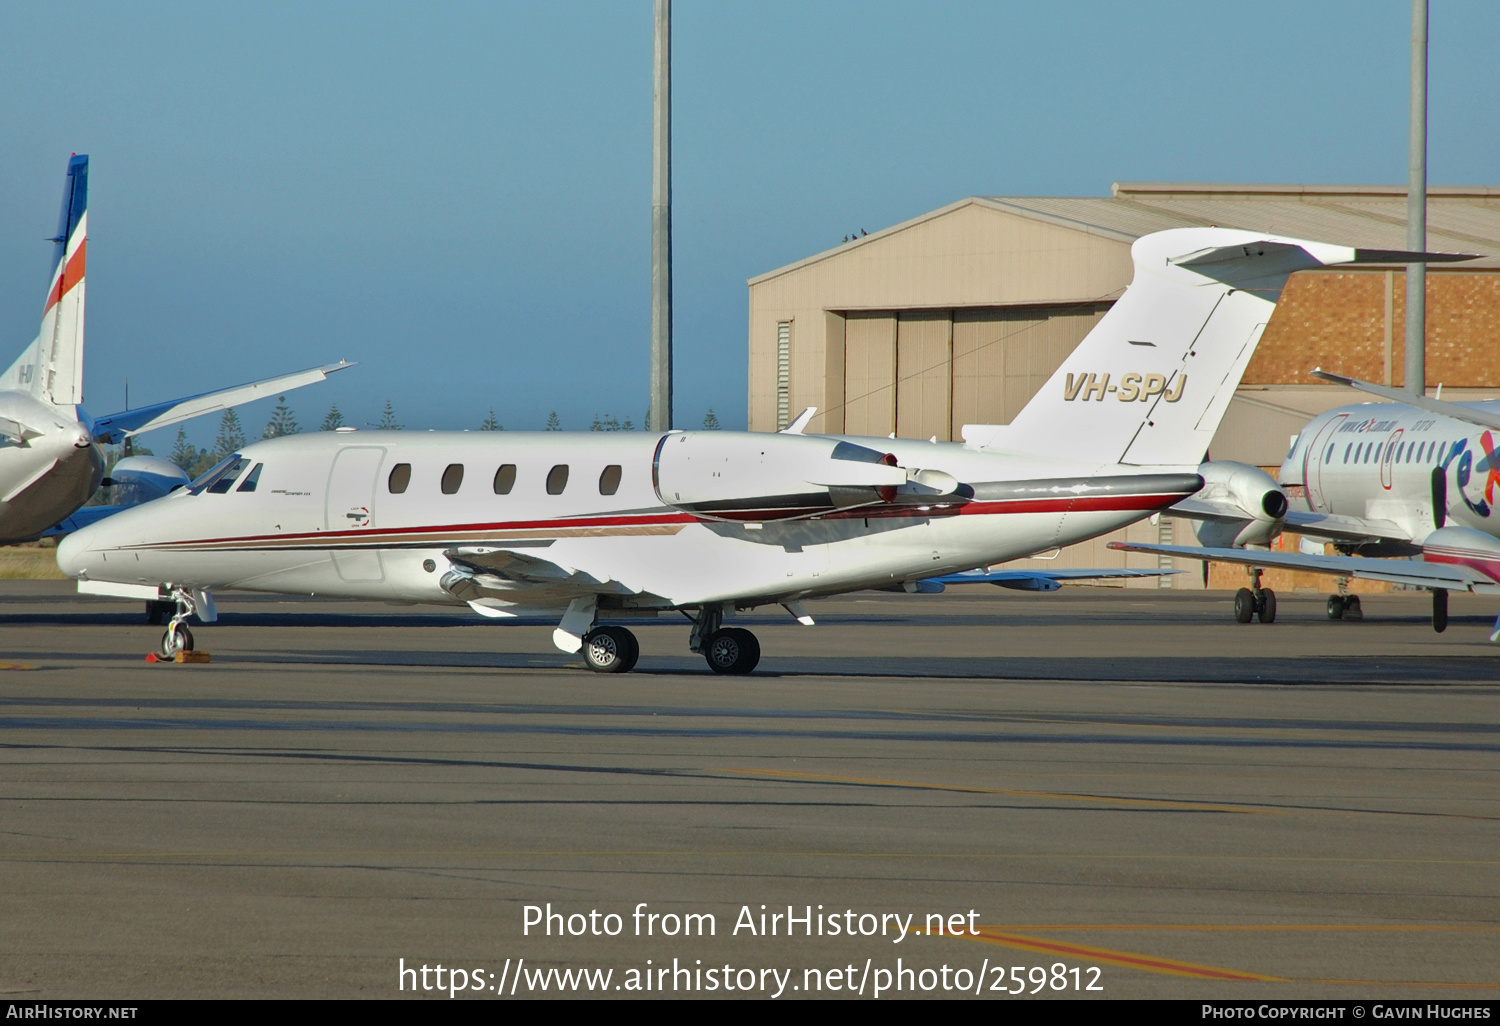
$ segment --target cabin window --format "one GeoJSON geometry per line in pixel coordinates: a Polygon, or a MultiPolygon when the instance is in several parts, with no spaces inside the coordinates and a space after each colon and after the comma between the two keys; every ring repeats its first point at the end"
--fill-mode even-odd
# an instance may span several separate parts
{"type": "Polygon", "coordinates": [[[567,484],[569,473],[569,465],[556,465],[549,471],[546,481],[546,490],[549,495],[559,495],[563,493],[567,484]]]}
{"type": "Polygon", "coordinates": [[[501,495],[509,494],[512,490],[516,479],[516,464],[504,464],[499,467],[494,476],[493,483],[494,494],[501,495]]]}
{"type": "Polygon", "coordinates": [[[618,490],[621,481],[622,469],[620,465],[609,465],[604,468],[599,480],[599,491],[601,495],[614,495],[618,490]]]}
{"type": "Polygon", "coordinates": [[[1399,443],[1396,449],[1395,462],[1401,462],[1405,448],[1405,443],[1399,443]]]}
{"type": "Polygon", "coordinates": [[[223,494],[228,492],[241,472],[249,465],[250,461],[242,457],[237,459],[229,466],[212,482],[207,486],[206,491],[212,494],[223,494]]]}
{"type": "Polygon", "coordinates": [[[1347,444],[1343,458],[1343,463],[1347,464],[1349,461],[1352,445],[1353,443],[1347,444]]]}
{"type": "Polygon", "coordinates": [[[410,481],[411,473],[411,465],[407,463],[399,463],[393,467],[388,477],[388,489],[391,494],[400,494],[406,491],[410,481]]]}
{"type": "Polygon", "coordinates": [[[1325,465],[1332,461],[1331,459],[1336,447],[1336,443],[1331,443],[1325,455],[1324,461],[1325,465]]]}
{"type": "Polygon", "coordinates": [[[257,463],[246,477],[237,490],[239,492],[254,492],[258,484],[258,481],[263,468],[263,463],[257,463]]]}
{"type": "Polygon", "coordinates": [[[451,464],[446,467],[441,479],[441,490],[443,494],[456,494],[459,490],[463,480],[464,472],[464,464],[451,464]]]}

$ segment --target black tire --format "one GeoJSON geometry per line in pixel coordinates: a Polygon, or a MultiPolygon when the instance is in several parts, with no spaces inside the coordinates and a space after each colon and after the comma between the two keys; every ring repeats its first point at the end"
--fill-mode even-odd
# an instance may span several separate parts
{"type": "Polygon", "coordinates": [[[1234,613],[1237,623],[1246,624],[1251,623],[1255,613],[1256,605],[1254,594],[1247,588],[1241,588],[1236,592],[1234,600],[1234,613]]]}
{"type": "Polygon", "coordinates": [[[1274,591],[1268,588],[1261,590],[1258,597],[1257,608],[1257,614],[1261,623],[1266,624],[1274,623],[1276,616],[1276,597],[1274,591]]]}
{"type": "Polygon", "coordinates": [[[581,653],[587,666],[593,671],[603,673],[627,673],[638,657],[639,648],[633,635],[624,628],[611,626],[597,627],[584,636],[581,653]]]}
{"type": "Polygon", "coordinates": [[[1345,596],[1344,604],[1345,608],[1344,615],[1344,619],[1348,620],[1359,621],[1363,620],[1360,598],[1356,595],[1345,596]]]}
{"type": "Polygon", "coordinates": [[[191,631],[185,623],[181,623],[174,625],[170,625],[163,635],[158,657],[165,661],[171,661],[179,651],[192,651],[194,647],[194,641],[191,631]],[[177,636],[174,640],[174,631],[177,636]]]}
{"type": "Polygon", "coordinates": [[[1448,592],[1444,589],[1434,589],[1432,595],[1432,625],[1435,632],[1443,633],[1448,625],[1448,592]]]}
{"type": "Polygon", "coordinates": [[[1339,620],[1343,618],[1345,611],[1345,604],[1344,597],[1337,594],[1329,596],[1327,602],[1327,615],[1330,620],[1339,620]]]}
{"type": "Polygon", "coordinates": [[[746,675],[753,671],[760,657],[760,647],[758,641],[750,631],[738,628],[724,628],[712,635],[703,650],[706,661],[715,673],[726,675],[746,675]]]}

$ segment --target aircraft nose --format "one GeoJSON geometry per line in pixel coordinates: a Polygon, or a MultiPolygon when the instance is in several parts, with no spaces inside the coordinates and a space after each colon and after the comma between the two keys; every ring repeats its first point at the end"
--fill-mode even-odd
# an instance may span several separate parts
{"type": "Polygon", "coordinates": [[[58,567],[69,577],[78,578],[88,573],[93,554],[89,542],[90,529],[86,528],[64,537],[56,549],[58,567]]]}

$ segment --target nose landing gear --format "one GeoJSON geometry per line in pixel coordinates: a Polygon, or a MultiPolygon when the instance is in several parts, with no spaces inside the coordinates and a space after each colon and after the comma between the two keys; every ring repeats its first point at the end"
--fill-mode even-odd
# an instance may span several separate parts
{"type": "MultiPolygon", "coordinates": [[[[163,662],[176,662],[180,654],[194,652],[194,638],[186,622],[188,616],[197,615],[205,622],[214,622],[217,618],[211,594],[205,589],[191,592],[183,588],[173,588],[171,600],[152,603],[158,615],[171,614],[170,620],[161,640],[158,650],[147,656],[148,661],[163,662]]],[[[207,661],[206,653],[190,661],[207,661]]]]}

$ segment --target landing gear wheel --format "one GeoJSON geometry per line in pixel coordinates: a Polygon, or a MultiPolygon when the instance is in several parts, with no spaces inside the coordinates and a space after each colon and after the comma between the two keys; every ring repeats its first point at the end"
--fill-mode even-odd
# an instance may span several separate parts
{"type": "Polygon", "coordinates": [[[1344,597],[1344,620],[1360,621],[1363,619],[1360,598],[1356,595],[1352,595],[1344,597]]]}
{"type": "Polygon", "coordinates": [[[1435,632],[1440,633],[1444,632],[1448,624],[1448,592],[1444,589],[1434,589],[1432,595],[1432,625],[1435,632]]]}
{"type": "Polygon", "coordinates": [[[1276,597],[1274,591],[1268,588],[1260,591],[1256,596],[1256,611],[1261,623],[1266,624],[1274,623],[1276,616],[1276,597]]]}
{"type": "Polygon", "coordinates": [[[725,628],[713,633],[703,650],[707,663],[715,673],[727,675],[748,675],[756,666],[760,657],[760,649],[758,641],[750,631],[738,628],[725,628]]]}
{"type": "Polygon", "coordinates": [[[1256,607],[1255,595],[1247,588],[1241,588],[1236,592],[1234,600],[1234,611],[1236,621],[1242,624],[1252,623],[1256,607]]]}
{"type": "Polygon", "coordinates": [[[625,628],[612,626],[597,627],[584,636],[581,653],[587,666],[596,672],[605,673],[625,673],[634,667],[639,655],[639,645],[633,634],[625,628]]]}
{"type": "Polygon", "coordinates": [[[1327,617],[1331,620],[1337,620],[1342,619],[1345,613],[1345,597],[1337,594],[1329,596],[1327,602],[1327,617]]]}
{"type": "Polygon", "coordinates": [[[169,626],[162,639],[158,655],[161,661],[171,662],[180,651],[192,651],[194,647],[194,640],[190,630],[184,623],[174,623],[169,626]]]}

